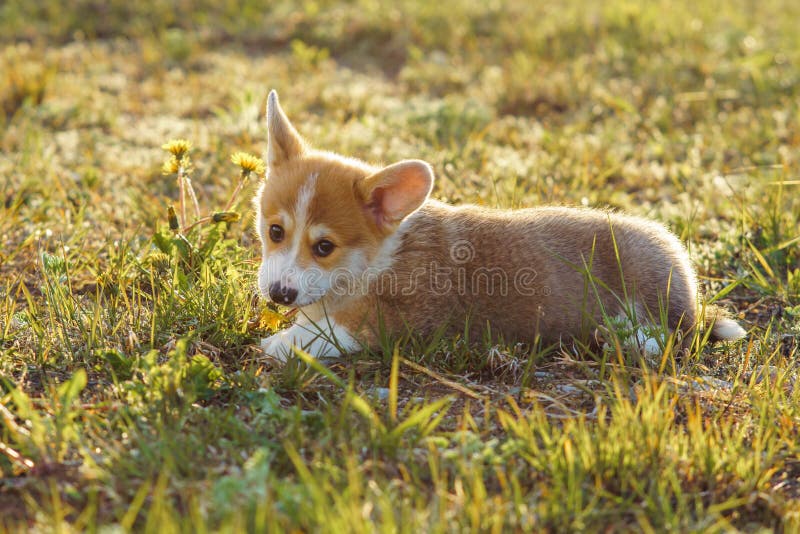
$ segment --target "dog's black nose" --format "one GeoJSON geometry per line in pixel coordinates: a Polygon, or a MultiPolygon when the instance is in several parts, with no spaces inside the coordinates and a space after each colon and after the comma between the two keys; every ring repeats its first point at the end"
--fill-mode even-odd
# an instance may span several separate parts
{"type": "Polygon", "coordinates": [[[269,288],[269,296],[274,302],[286,305],[289,305],[293,303],[297,297],[298,291],[294,289],[283,286],[279,283],[275,282],[269,288]]]}

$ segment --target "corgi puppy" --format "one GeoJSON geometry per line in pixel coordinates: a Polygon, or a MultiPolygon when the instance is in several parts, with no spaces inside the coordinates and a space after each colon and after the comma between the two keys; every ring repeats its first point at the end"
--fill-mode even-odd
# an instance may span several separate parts
{"type": "Polygon", "coordinates": [[[573,339],[591,341],[596,329],[617,318],[636,326],[632,341],[646,352],[660,354],[666,341],[646,331],[676,332],[685,344],[699,321],[710,328],[713,340],[734,340],[745,336],[745,330],[714,307],[701,314],[696,276],[687,252],[678,239],[660,224],[640,218],[595,209],[548,207],[500,211],[474,206],[452,206],[429,198],[435,176],[430,165],[420,160],[406,160],[383,167],[311,148],[294,128],[282,110],[275,90],[268,95],[268,172],[255,200],[258,233],[263,250],[258,279],[260,292],[274,302],[301,310],[296,324],[261,341],[265,355],[283,360],[297,347],[316,357],[331,357],[378,345],[382,335],[400,336],[410,331],[424,336],[442,328],[455,335],[466,333],[474,342],[488,336],[510,342],[553,344],[573,339]]]}

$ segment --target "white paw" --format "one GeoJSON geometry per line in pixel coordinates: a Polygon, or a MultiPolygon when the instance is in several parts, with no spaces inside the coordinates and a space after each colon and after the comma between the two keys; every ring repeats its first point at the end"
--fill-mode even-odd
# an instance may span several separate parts
{"type": "Polygon", "coordinates": [[[638,346],[643,352],[645,356],[659,356],[663,354],[662,346],[666,345],[664,340],[663,335],[653,332],[651,328],[651,332],[647,332],[637,329],[636,334],[636,342],[638,346]],[[651,337],[647,334],[654,335],[658,337],[651,337]]]}
{"type": "MultiPolygon", "coordinates": [[[[667,341],[663,329],[646,323],[635,325],[624,314],[613,319],[613,324],[624,348],[629,349],[639,350],[644,356],[649,357],[661,356],[667,341]]],[[[603,349],[607,350],[611,348],[608,343],[603,343],[603,349]]]]}
{"type": "Polygon", "coordinates": [[[266,356],[285,362],[287,358],[294,354],[294,346],[317,358],[324,357],[338,357],[345,353],[357,350],[360,346],[356,340],[344,329],[334,324],[324,325],[328,328],[322,328],[309,324],[295,324],[289,328],[262,340],[261,345],[263,351],[266,356]]]}
{"type": "Polygon", "coordinates": [[[262,350],[266,356],[273,358],[282,362],[285,362],[290,355],[293,354],[292,346],[285,337],[280,332],[269,337],[262,339],[261,344],[262,350]]]}

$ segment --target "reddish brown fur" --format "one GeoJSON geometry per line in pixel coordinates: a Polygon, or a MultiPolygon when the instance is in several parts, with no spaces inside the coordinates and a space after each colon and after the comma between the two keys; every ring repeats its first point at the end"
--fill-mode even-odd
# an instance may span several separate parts
{"type": "MultiPolygon", "coordinates": [[[[361,250],[368,265],[381,265],[382,272],[347,295],[328,295],[302,309],[313,321],[324,321],[326,315],[366,346],[375,346],[382,328],[394,337],[410,330],[424,335],[443,325],[450,331],[462,332],[468,318],[471,324],[470,338],[481,338],[487,331],[510,342],[532,342],[539,337],[545,344],[575,337],[586,339],[605,317],[629,315],[632,308],[639,322],[661,324],[662,310],[666,310],[666,326],[687,338],[697,322],[698,298],[696,278],[687,253],[677,238],[659,224],[643,219],[600,210],[552,207],[507,211],[485,209],[473,206],[453,207],[430,199],[405,221],[386,221],[374,212],[390,173],[359,161],[308,149],[301,139],[279,140],[278,158],[273,161],[259,200],[260,212],[269,225],[281,210],[291,213],[302,188],[312,174],[319,176],[309,210],[309,224],[322,223],[331,230],[327,237],[337,245],[337,252],[326,258],[303,257],[303,265],[316,261],[325,270],[344,265],[346,251],[361,250]],[[492,293],[484,283],[473,283],[477,273],[505,272],[507,292],[503,295],[496,284],[492,293]],[[524,287],[534,294],[521,294],[513,284],[519,272],[536,272],[532,282],[524,287]],[[440,274],[439,283],[450,281],[453,291],[437,291],[429,281],[433,265],[440,274]],[[459,258],[453,246],[464,245],[468,258],[459,258]],[[394,253],[387,255],[387,244],[396,241],[394,253]]],[[[403,194],[427,196],[428,191],[409,186],[403,194]]],[[[275,129],[282,135],[297,135],[290,125],[275,129]]],[[[285,119],[275,101],[276,117],[285,119]]],[[[281,245],[267,242],[268,252],[281,245]]],[[[727,328],[742,330],[728,319],[727,328]]],[[[311,248],[307,238],[303,249],[311,248]]]]}
{"type": "MultiPolygon", "coordinates": [[[[337,302],[321,302],[336,321],[372,344],[379,329],[377,310],[389,332],[399,333],[407,326],[420,333],[427,333],[449,315],[455,329],[463,329],[465,317],[470,316],[476,336],[482,335],[483,325],[490,324],[492,332],[508,340],[531,341],[538,333],[547,343],[563,336],[584,335],[602,321],[600,301],[609,317],[624,313],[623,301],[640,303],[640,320],[659,319],[659,307],[668,300],[668,327],[690,329],[695,323],[696,290],[693,271],[679,242],[661,226],[650,221],[597,210],[551,207],[512,211],[490,210],[471,206],[453,207],[429,200],[409,221],[389,272],[399,288],[411,284],[414,269],[434,263],[440,269],[454,269],[450,282],[456,289],[462,272],[470,287],[464,295],[456,291],[438,295],[430,286],[427,275],[417,275],[413,295],[380,294],[374,280],[365,295],[337,297],[337,302]],[[486,284],[471,284],[476,269],[502,268],[507,275],[508,289],[507,296],[488,295],[486,284]],[[518,294],[513,287],[514,276],[522,267],[535,269],[534,297],[518,294]],[[460,240],[470,243],[475,256],[466,263],[456,263],[451,256],[451,245],[460,240]],[[584,273],[591,262],[591,274],[603,283],[588,284],[584,273]],[[615,251],[614,238],[619,252],[619,262],[615,251]]],[[[310,208],[310,220],[322,222],[334,231],[330,237],[340,248],[357,247],[367,252],[369,261],[374,258],[384,234],[370,215],[365,202],[354,186],[376,169],[324,153],[313,152],[273,170],[261,196],[261,208],[268,221],[280,210],[291,211],[299,190],[309,175],[318,173],[317,187],[310,208]]],[[[336,262],[336,255],[323,259],[327,268],[336,262]]]]}
{"type": "MultiPolygon", "coordinates": [[[[308,211],[309,217],[308,224],[322,223],[331,229],[331,234],[325,237],[337,245],[334,253],[325,258],[314,258],[325,268],[335,267],[343,252],[352,247],[375,248],[383,237],[383,233],[374,225],[355,186],[361,179],[377,170],[354,160],[345,160],[334,155],[318,152],[305,152],[303,157],[291,159],[270,170],[269,180],[265,184],[259,200],[262,215],[266,218],[268,224],[279,223],[278,213],[282,210],[291,214],[300,191],[312,174],[317,173],[315,189],[308,211]]],[[[305,246],[301,248],[301,264],[307,265],[311,263],[311,241],[307,234],[304,238],[305,246]]],[[[287,239],[277,244],[267,240],[267,249],[273,251],[288,246],[291,236],[287,234],[287,239]]]]}
{"type": "Polygon", "coordinates": [[[392,273],[402,285],[412,281],[414,269],[434,263],[440,269],[452,269],[452,274],[438,279],[467,291],[437,292],[427,283],[417,283],[413,294],[378,294],[373,283],[368,302],[357,304],[363,311],[334,313],[335,320],[351,329],[359,328],[362,336],[370,339],[377,326],[373,320],[364,322],[360,314],[370,318],[369,310],[381,309],[385,328],[395,333],[407,325],[416,332],[428,333],[449,318],[453,330],[463,330],[466,317],[471,318],[473,338],[482,336],[488,324],[492,334],[510,341],[532,342],[538,334],[546,344],[574,336],[586,338],[603,319],[603,312],[611,317],[625,313],[625,306],[636,302],[640,321],[659,321],[660,306],[666,305],[669,328],[691,329],[695,322],[696,293],[694,275],[677,240],[658,225],[643,220],[595,210],[560,208],[540,208],[512,212],[468,207],[455,208],[430,201],[414,216],[395,258],[392,273]],[[533,269],[536,274],[532,284],[526,285],[535,295],[521,294],[514,289],[515,273],[523,273],[522,269],[533,269]],[[474,256],[467,262],[454,261],[450,247],[459,240],[471,243],[474,256]],[[493,271],[506,273],[507,294],[499,295],[502,285],[496,277],[491,294],[488,283],[475,273],[493,271]],[[585,272],[591,272],[594,281],[589,283],[585,272]],[[620,262],[615,252],[614,239],[619,253],[620,262]]]}

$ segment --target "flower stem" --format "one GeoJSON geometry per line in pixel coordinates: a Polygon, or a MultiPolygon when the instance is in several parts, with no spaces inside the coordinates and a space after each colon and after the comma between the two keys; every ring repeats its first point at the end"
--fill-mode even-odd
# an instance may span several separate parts
{"type": "Polygon", "coordinates": [[[185,193],[184,176],[184,167],[180,165],[178,172],[179,198],[179,202],[180,224],[181,228],[185,227],[186,223],[185,193]]]}
{"type": "Polygon", "coordinates": [[[240,180],[233,192],[230,198],[223,211],[230,211],[235,202],[238,195],[241,191],[248,176],[250,172],[242,171],[240,175],[240,180]]]}
{"type": "Polygon", "coordinates": [[[206,216],[201,218],[200,218],[195,221],[182,229],[182,234],[187,234],[190,230],[199,225],[205,223],[212,221],[212,216],[206,216]]]}
{"type": "Polygon", "coordinates": [[[192,201],[195,213],[195,219],[200,219],[200,210],[199,205],[194,188],[193,187],[191,179],[187,176],[184,177],[189,194],[189,196],[192,201]]]}

